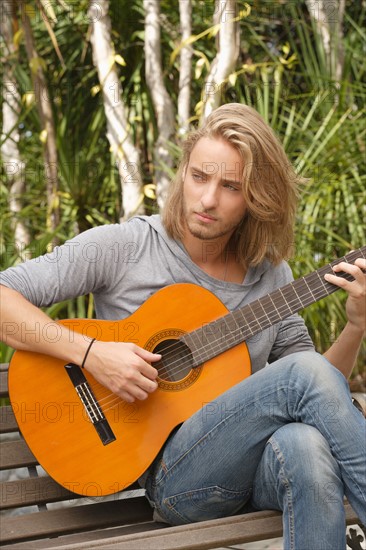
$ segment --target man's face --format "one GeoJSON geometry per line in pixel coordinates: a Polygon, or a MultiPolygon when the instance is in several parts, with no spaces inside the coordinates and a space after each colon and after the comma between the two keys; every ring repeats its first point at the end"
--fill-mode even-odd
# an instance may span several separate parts
{"type": "Polygon", "coordinates": [[[242,220],[246,211],[246,206],[242,192],[243,162],[239,153],[231,144],[220,138],[210,138],[204,137],[197,142],[192,151],[184,174],[183,191],[184,216],[187,230],[195,237],[205,240],[209,240],[224,237],[228,240],[242,220]]]}

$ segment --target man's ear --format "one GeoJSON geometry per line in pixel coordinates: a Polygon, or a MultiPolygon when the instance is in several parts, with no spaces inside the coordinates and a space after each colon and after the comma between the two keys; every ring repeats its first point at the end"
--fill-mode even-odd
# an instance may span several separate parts
{"type": "Polygon", "coordinates": [[[182,171],[182,181],[184,181],[186,176],[187,168],[188,163],[184,165],[182,171]]]}

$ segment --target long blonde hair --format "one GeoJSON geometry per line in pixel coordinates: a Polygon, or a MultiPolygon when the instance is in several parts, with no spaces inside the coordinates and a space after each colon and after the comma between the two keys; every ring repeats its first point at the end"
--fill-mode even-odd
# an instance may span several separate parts
{"type": "Polygon", "coordinates": [[[232,241],[238,261],[246,267],[258,265],[266,258],[275,265],[291,255],[294,235],[294,223],[297,201],[297,187],[300,180],[286,155],[280,142],[272,130],[255,110],[245,105],[234,103],[223,105],[212,112],[202,127],[190,133],[183,145],[183,156],[170,188],[162,215],[162,221],[169,235],[176,239],[183,239],[185,226],[183,211],[183,188],[184,172],[194,147],[201,137],[223,138],[237,149],[243,160],[243,168],[242,189],[247,208],[246,214],[234,233],[232,241]]]}

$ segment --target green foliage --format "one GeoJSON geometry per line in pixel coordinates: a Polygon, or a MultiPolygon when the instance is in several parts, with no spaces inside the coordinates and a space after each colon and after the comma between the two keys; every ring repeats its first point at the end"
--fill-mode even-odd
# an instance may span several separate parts
{"type": "MultiPolygon", "coordinates": [[[[343,30],[344,62],[342,76],[337,83],[331,76],[322,42],[304,2],[246,2],[239,0],[236,5],[246,14],[240,19],[241,49],[237,67],[220,89],[222,103],[232,101],[247,103],[259,111],[279,135],[290,158],[307,181],[301,190],[294,257],[291,262],[295,276],[300,276],[364,243],[365,195],[365,130],[362,121],[365,114],[365,68],[364,43],[365,3],[347,2],[343,30]]],[[[62,241],[92,226],[119,221],[121,206],[121,189],[118,175],[106,136],[106,124],[96,71],[92,63],[86,0],[80,2],[52,3],[57,17],[53,30],[63,61],[59,57],[42,18],[36,8],[31,22],[38,51],[44,64],[56,126],[59,163],[61,222],[56,234],[62,241]]],[[[111,0],[112,36],[115,52],[123,58],[125,65],[118,65],[121,89],[116,91],[116,101],[120,93],[128,110],[132,136],[141,153],[143,178],[146,184],[152,183],[152,154],[156,133],[156,122],[151,100],[144,78],[144,15],[142,1],[111,0]]],[[[29,228],[32,238],[31,251],[44,252],[53,236],[45,233],[46,213],[45,181],[47,174],[43,165],[39,118],[36,110],[37,90],[34,97],[23,41],[19,38],[19,58],[16,64],[16,77],[22,98],[19,126],[21,132],[20,149],[25,163],[26,191],[19,216],[29,228]]],[[[205,78],[216,50],[214,32],[206,32],[213,24],[213,2],[193,0],[192,23],[193,73],[191,92],[192,121],[196,121],[197,107],[202,99],[205,78]]],[[[172,55],[180,45],[178,4],[163,0],[161,4],[163,66],[166,87],[175,104],[178,96],[179,55],[172,55]]],[[[327,347],[344,323],[344,295],[340,292],[303,312],[320,351],[327,347]]],[[[2,213],[1,263],[3,268],[20,260],[13,244],[12,221],[7,213],[8,189],[5,180],[1,185],[0,206],[2,213]]],[[[52,309],[52,316],[92,315],[92,302],[81,300],[52,309]]],[[[145,203],[151,212],[156,208],[154,200],[147,198],[145,203]]],[[[179,157],[179,144],[172,144],[173,155],[179,157]]]]}

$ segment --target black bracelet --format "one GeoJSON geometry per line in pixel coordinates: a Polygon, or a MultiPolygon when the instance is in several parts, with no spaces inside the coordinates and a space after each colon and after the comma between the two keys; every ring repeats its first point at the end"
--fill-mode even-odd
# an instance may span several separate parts
{"type": "Polygon", "coordinates": [[[81,368],[84,368],[85,362],[90,351],[91,347],[95,341],[97,339],[93,338],[90,342],[88,347],[84,356],[84,358],[81,365],[81,368]]]}

